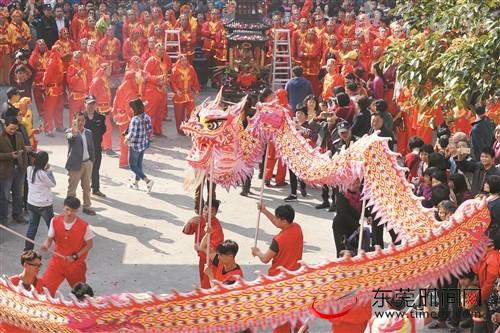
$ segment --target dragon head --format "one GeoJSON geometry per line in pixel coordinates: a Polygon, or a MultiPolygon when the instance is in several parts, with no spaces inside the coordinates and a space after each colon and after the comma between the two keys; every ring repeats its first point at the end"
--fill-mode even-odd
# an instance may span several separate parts
{"type": "Polygon", "coordinates": [[[214,181],[218,184],[226,188],[237,183],[244,181],[246,176],[251,170],[251,168],[246,168],[242,163],[248,155],[246,152],[252,148],[246,140],[253,140],[249,137],[242,137],[242,128],[241,115],[247,101],[246,97],[239,102],[230,106],[224,110],[221,103],[222,95],[222,90],[220,90],[215,100],[211,101],[206,100],[196,108],[189,120],[181,125],[181,129],[188,135],[191,136],[193,144],[187,158],[188,163],[196,170],[203,171],[207,174],[209,173],[212,156],[217,155],[217,164],[214,169],[214,181]]]}

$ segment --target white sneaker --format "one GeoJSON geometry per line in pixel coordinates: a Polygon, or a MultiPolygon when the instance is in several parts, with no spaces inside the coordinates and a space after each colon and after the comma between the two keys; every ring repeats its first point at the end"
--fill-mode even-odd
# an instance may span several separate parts
{"type": "Polygon", "coordinates": [[[150,192],[154,184],[154,181],[152,180],[148,180],[150,181],[146,183],[147,187],[147,192],[150,192]]]}
{"type": "Polygon", "coordinates": [[[135,181],[130,182],[129,184],[129,188],[137,190],[139,189],[138,182],[134,180],[135,181]]]}

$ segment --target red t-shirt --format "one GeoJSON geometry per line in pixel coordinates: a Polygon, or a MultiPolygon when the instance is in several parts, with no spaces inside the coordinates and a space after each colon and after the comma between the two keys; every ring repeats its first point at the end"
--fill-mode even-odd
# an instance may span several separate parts
{"type": "Polygon", "coordinates": [[[270,249],[277,253],[273,259],[272,264],[268,272],[269,276],[274,276],[280,273],[279,267],[281,266],[292,271],[299,269],[301,265],[297,262],[302,259],[303,247],[303,234],[300,225],[296,223],[292,223],[289,227],[283,230],[274,237],[270,249]]]}
{"type": "MultiPolygon", "coordinates": [[[[37,277],[34,284],[29,286],[29,288],[30,290],[33,285],[35,289],[38,293],[42,293],[43,292],[43,288],[45,285],[45,284],[42,278],[39,278],[37,277]]],[[[12,282],[15,286],[19,286],[18,285],[21,280],[22,279],[18,276],[20,275],[17,275],[9,277],[10,282],[12,282]]],[[[23,283],[24,288],[28,290],[28,286],[25,286],[23,283]]]]}
{"type": "Polygon", "coordinates": [[[232,269],[233,270],[226,271],[223,264],[219,261],[218,255],[216,255],[212,261],[213,269],[214,267],[215,280],[222,282],[224,284],[231,284],[235,283],[237,279],[236,277],[239,276],[243,277],[243,273],[239,265],[236,264],[236,268],[232,269]]]}

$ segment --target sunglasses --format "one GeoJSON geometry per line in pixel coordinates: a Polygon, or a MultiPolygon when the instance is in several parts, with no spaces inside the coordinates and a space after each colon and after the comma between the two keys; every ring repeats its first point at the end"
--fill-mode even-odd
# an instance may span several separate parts
{"type": "Polygon", "coordinates": [[[42,263],[38,264],[30,263],[26,262],[27,265],[36,267],[40,268],[42,265],[42,263]]]}

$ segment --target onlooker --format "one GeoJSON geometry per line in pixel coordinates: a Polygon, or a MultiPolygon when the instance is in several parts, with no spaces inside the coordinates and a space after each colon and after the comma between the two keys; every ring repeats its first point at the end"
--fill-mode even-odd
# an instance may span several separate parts
{"type": "Polygon", "coordinates": [[[106,131],[105,116],[97,112],[96,103],[96,98],[93,96],[87,96],[85,99],[85,107],[84,111],[85,121],[85,128],[91,131],[93,140],[94,154],[94,159],[92,167],[91,186],[93,195],[105,198],[106,196],[100,190],[100,177],[99,173],[102,159],[102,145],[103,136],[106,131]]]}
{"type": "Polygon", "coordinates": [[[68,141],[68,156],[65,168],[69,176],[67,197],[76,197],[76,188],[81,181],[83,196],[83,213],[90,215],[96,215],[95,211],[91,208],[91,203],[90,194],[93,163],[95,156],[95,151],[92,132],[84,127],[85,123],[85,115],[81,112],[74,115],[72,128],[66,131],[66,137],[68,141]]]}
{"type": "Polygon", "coordinates": [[[450,189],[450,196],[452,201],[458,206],[459,206],[465,201],[473,198],[473,194],[469,191],[466,178],[462,173],[457,173],[449,176],[448,185],[450,189]]]}
{"type": "Polygon", "coordinates": [[[8,202],[9,194],[12,190],[12,218],[19,223],[26,223],[25,219],[22,215],[22,205],[23,199],[24,183],[28,161],[26,147],[22,135],[18,130],[19,121],[14,117],[5,118],[4,131],[0,135],[0,223],[5,225],[8,215],[8,202]]]}
{"type": "Polygon", "coordinates": [[[472,125],[470,136],[470,142],[471,154],[472,158],[476,161],[480,160],[482,154],[483,148],[487,147],[491,147],[495,137],[495,129],[496,125],[492,120],[485,115],[487,109],[483,106],[479,106],[472,109],[476,115],[476,121],[472,125]]]}
{"type": "Polygon", "coordinates": [[[10,109],[18,109],[13,105],[16,103],[20,100],[21,96],[18,89],[14,87],[11,87],[6,90],[7,101],[2,104],[0,111],[0,118],[4,119],[5,117],[5,113],[10,109]]]}
{"type": "Polygon", "coordinates": [[[378,131],[378,136],[381,137],[386,137],[391,139],[388,141],[388,145],[390,149],[390,150],[394,150],[394,136],[392,132],[384,125],[384,119],[382,113],[377,111],[377,112],[372,113],[371,120],[371,124],[372,128],[369,133],[375,133],[373,132],[378,131]]]}
{"type": "Polygon", "coordinates": [[[59,30],[55,20],[52,13],[52,8],[50,4],[44,4],[42,7],[42,14],[35,23],[36,30],[38,39],[43,39],[47,45],[50,50],[59,37],[59,30]]]}
{"type": "Polygon", "coordinates": [[[495,163],[497,166],[500,165],[500,125],[497,125],[496,129],[495,127],[495,141],[493,145],[493,148],[495,152],[495,163]]]}
{"type": "Polygon", "coordinates": [[[286,83],[285,88],[288,94],[289,104],[292,108],[293,111],[295,111],[298,104],[304,101],[307,96],[313,94],[313,91],[311,83],[303,77],[303,69],[299,66],[295,66],[292,70],[293,78],[286,83]]]}
{"type": "Polygon", "coordinates": [[[483,148],[480,154],[480,162],[469,161],[465,160],[466,155],[461,152],[458,153],[457,158],[457,164],[458,168],[464,172],[472,172],[473,174],[471,188],[471,192],[474,196],[483,191],[484,185],[487,177],[493,175],[500,175],[500,169],[494,165],[494,161],[495,153],[491,147],[488,146],[483,148]]]}
{"type": "Polygon", "coordinates": [[[54,251],[65,257],[63,258],[57,255],[53,255],[50,260],[46,271],[43,278],[48,290],[53,297],[62,282],[66,279],[72,288],[79,282],[86,282],[86,258],[93,245],[94,234],[86,222],[77,216],[77,212],[81,205],[80,200],[74,197],[67,197],[64,201],[64,213],[53,218],[50,226],[47,239],[41,248],[42,251],[47,251],[51,246],[54,241],[55,245],[54,251]]]}
{"type": "Polygon", "coordinates": [[[136,99],[128,102],[134,113],[134,116],[130,122],[126,138],[129,148],[129,162],[130,169],[134,172],[135,176],[130,185],[131,188],[138,189],[139,180],[144,180],[146,183],[148,192],[150,192],[154,182],[145,175],[142,168],[143,159],[145,151],[150,145],[150,140],[152,133],[152,126],[150,117],[144,112],[144,106],[142,100],[136,99]]]}
{"type": "MultiPolygon", "coordinates": [[[[53,194],[51,190],[56,185],[56,181],[48,163],[49,159],[47,152],[43,151],[39,151],[35,156],[33,166],[29,166],[27,170],[28,188],[27,208],[29,217],[29,224],[26,236],[31,239],[34,240],[36,236],[41,216],[49,229],[50,223],[54,215],[53,208],[53,194]]],[[[32,250],[34,247],[33,243],[26,241],[25,244],[25,250],[32,250]]]]}
{"type": "Polygon", "coordinates": [[[496,175],[492,175],[487,178],[485,187],[485,191],[488,192],[491,198],[488,204],[489,212],[490,210],[491,221],[487,232],[490,238],[493,239],[499,235],[500,235],[500,176],[496,175]]]}

